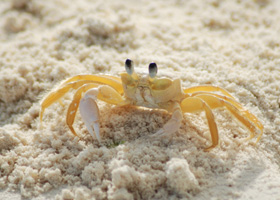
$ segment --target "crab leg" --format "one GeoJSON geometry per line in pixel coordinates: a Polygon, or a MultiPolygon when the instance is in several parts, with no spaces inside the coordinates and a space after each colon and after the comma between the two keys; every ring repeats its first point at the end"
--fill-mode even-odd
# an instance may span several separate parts
{"type": "Polygon", "coordinates": [[[179,103],[175,102],[171,105],[168,105],[167,110],[173,113],[170,120],[160,129],[154,134],[150,137],[162,136],[166,136],[167,134],[171,134],[177,131],[180,127],[183,116],[182,113],[179,103]]]}
{"type": "Polygon", "coordinates": [[[101,84],[108,85],[112,87],[116,90],[121,94],[123,93],[123,89],[122,84],[120,78],[112,76],[106,75],[77,75],[68,79],[63,82],[62,81],[61,87],[62,87],[71,82],[81,81],[85,81],[84,80],[92,82],[101,84]]]}
{"type": "MultiPolygon", "coordinates": [[[[125,105],[126,103],[125,101],[119,93],[113,88],[107,85],[101,85],[96,88],[92,88],[88,90],[86,92],[83,98],[81,99],[79,107],[81,116],[89,132],[93,138],[96,136],[96,137],[100,143],[101,141],[99,131],[99,110],[95,100],[99,99],[102,100],[106,102],[118,105],[125,105]],[[95,132],[95,136],[94,136],[94,132],[95,132]]],[[[73,116],[70,116],[71,119],[68,121],[74,121],[73,116]]],[[[86,91],[86,88],[88,86],[84,86],[86,91]]],[[[79,96],[79,94],[76,95],[79,96]]],[[[81,91],[83,90],[82,88],[81,91]]]]}
{"type": "Polygon", "coordinates": [[[62,97],[71,89],[76,89],[80,87],[80,86],[85,84],[86,83],[92,82],[93,81],[84,80],[82,81],[71,82],[67,84],[63,87],[58,89],[58,90],[52,92],[47,96],[45,97],[41,103],[40,120],[41,123],[43,115],[45,109],[51,105],[62,97]]]}
{"type": "Polygon", "coordinates": [[[107,84],[108,85],[112,86],[114,88],[121,94],[123,93],[123,90],[121,82],[119,78],[117,77],[110,76],[106,75],[96,76],[98,75],[78,75],[73,77],[72,77],[63,82],[59,87],[59,89],[50,93],[49,95],[45,97],[41,103],[40,122],[42,122],[43,114],[45,109],[65,95],[70,89],[76,89],[87,83],[107,84]]]}
{"type": "Polygon", "coordinates": [[[198,93],[193,93],[192,96],[207,95],[213,96],[219,99],[221,99],[231,104],[235,107],[245,116],[252,121],[255,125],[256,126],[261,130],[263,130],[263,126],[255,116],[247,110],[238,102],[235,99],[229,98],[225,96],[212,93],[204,92],[196,92],[198,93]]]}
{"type": "Polygon", "coordinates": [[[208,151],[212,149],[218,145],[219,143],[219,139],[217,126],[215,122],[214,116],[211,109],[207,103],[203,100],[197,97],[188,97],[181,102],[181,108],[183,112],[194,113],[192,112],[197,112],[203,110],[204,110],[207,118],[208,124],[209,127],[212,140],[212,145],[204,150],[204,151],[208,151]]]}
{"type": "Polygon", "coordinates": [[[226,107],[236,118],[250,130],[250,136],[246,139],[252,139],[255,135],[256,132],[258,135],[256,142],[258,142],[260,139],[263,133],[263,126],[259,120],[253,115],[248,111],[244,109],[239,109],[239,107],[234,104],[234,102],[219,98],[213,95],[206,94],[202,95],[203,94],[195,96],[197,97],[204,100],[211,108],[224,107],[226,107]],[[249,118],[250,120],[247,119],[249,118]]]}
{"type": "Polygon", "coordinates": [[[203,85],[201,86],[196,86],[188,88],[184,90],[184,93],[192,93],[204,91],[205,92],[211,92],[215,91],[223,93],[224,95],[233,99],[235,98],[224,89],[216,86],[207,85],[203,85]]]}

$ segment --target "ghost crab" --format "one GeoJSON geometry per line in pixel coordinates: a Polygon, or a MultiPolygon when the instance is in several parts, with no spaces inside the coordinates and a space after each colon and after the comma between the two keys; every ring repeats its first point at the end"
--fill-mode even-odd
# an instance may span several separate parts
{"type": "Polygon", "coordinates": [[[150,108],[165,109],[172,114],[171,119],[160,129],[152,136],[162,136],[176,132],[179,128],[183,117],[183,113],[192,113],[201,111],[205,112],[209,127],[212,141],[212,145],[203,150],[208,151],[219,145],[219,138],[217,126],[212,111],[215,108],[224,107],[228,109],[232,115],[240,121],[243,125],[249,129],[251,135],[246,139],[251,139],[258,135],[256,142],[260,141],[263,131],[263,126],[259,120],[239,103],[223,88],[208,85],[198,86],[182,89],[180,79],[173,80],[166,78],[156,78],[157,68],[156,63],[149,63],[149,75],[135,73],[132,60],[126,59],[125,64],[126,72],[121,73],[121,78],[108,75],[78,75],[65,80],[55,91],[51,92],[45,97],[41,103],[40,122],[42,122],[43,114],[46,108],[58,100],[71,89],[76,89],[73,99],[68,108],[66,118],[66,122],[72,133],[77,136],[73,126],[76,113],[79,108],[82,119],[92,137],[96,137],[99,142],[101,141],[99,133],[99,111],[96,100],[101,100],[111,104],[121,106],[130,104],[131,105],[146,107],[150,108]]]}

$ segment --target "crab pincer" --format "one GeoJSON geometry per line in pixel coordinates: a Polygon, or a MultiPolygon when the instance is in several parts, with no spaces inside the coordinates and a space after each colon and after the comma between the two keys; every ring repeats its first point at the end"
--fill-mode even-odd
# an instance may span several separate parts
{"type": "Polygon", "coordinates": [[[97,139],[100,143],[101,141],[100,135],[99,114],[99,109],[96,102],[98,93],[98,88],[94,88],[89,90],[85,93],[84,98],[81,99],[79,107],[81,116],[87,128],[87,129],[93,138],[96,136],[97,139]]]}

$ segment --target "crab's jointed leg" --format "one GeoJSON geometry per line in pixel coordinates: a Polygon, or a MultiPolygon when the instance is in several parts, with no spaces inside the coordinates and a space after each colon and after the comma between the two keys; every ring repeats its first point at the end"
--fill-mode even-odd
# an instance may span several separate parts
{"type": "MultiPolygon", "coordinates": [[[[80,86],[85,84],[86,83],[90,82],[91,81],[84,80],[82,81],[71,82],[62,87],[57,90],[52,92],[47,96],[45,97],[41,103],[40,120],[40,122],[42,122],[43,114],[46,108],[48,107],[57,101],[62,97],[71,89],[76,89],[80,87],[80,86]]],[[[60,104],[62,104],[61,100],[60,102],[59,100],[60,104]]]]}
{"type": "Polygon", "coordinates": [[[201,94],[196,96],[197,97],[204,100],[212,109],[220,107],[224,107],[228,109],[236,118],[250,130],[250,136],[246,139],[252,139],[256,134],[256,132],[258,136],[256,141],[257,143],[260,139],[263,133],[263,126],[259,120],[247,110],[244,109],[239,107],[239,104],[237,104],[233,101],[229,99],[223,99],[216,96],[212,94],[201,94]]]}
{"type": "Polygon", "coordinates": [[[214,116],[211,109],[207,103],[203,100],[197,97],[186,97],[181,103],[181,108],[183,112],[183,113],[188,112],[188,113],[192,113],[200,111],[205,111],[206,116],[208,123],[212,140],[212,145],[204,150],[207,151],[211,150],[219,144],[219,138],[217,126],[215,121],[214,116]]]}
{"type": "Polygon", "coordinates": [[[242,114],[243,115],[247,118],[254,123],[254,125],[260,129],[261,130],[263,130],[263,126],[261,122],[257,119],[257,117],[244,108],[241,104],[234,99],[230,98],[226,96],[216,94],[212,93],[204,92],[195,92],[197,93],[193,93],[192,96],[207,95],[213,96],[217,98],[217,99],[221,99],[231,104],[239,110],[242,114]]]}
{"type": "Polygon", "coordinates": [[[78,75],[71,77],[66,80],[62,82],[61,87],[65,86],[66,85],[71,82],[82,81],[87,81],[96,83],[101,84],[108,85],[112,87],[120,93],[122,94],[123,93],[123,89],[122,84],[120,78],[108,75],[89,75],[85,74],[87,75],[78,75]]]}
{"type": "Polygon", "coordinates": [[[258,135],[256,142],[257,143],[260,139],[263,133],[263,128],[264,128],[262,124],[257,118],[255,115],[251,114],[248,110],[244,109],[242,105],[234,99],[234,97],[228,93],[225,89],[218,87],[214,86],[207,85],[203,86],[197,86],[185,89],[184,92],[189,94],[189,95],[193,97],[195,96],[201,98],[208,103],[211,108],[224,107],[225,107],[242,123],[251,131],[250,135],[247,139],[247,140],[251,139],[256,135],[255,133],[259,134],[258,135]],[[214,91],[221,92],[223,95],[216,94],[211,92],[216,92],[214,91]]]}
{"type": "Polygon", "coordinates": [[[205,92],[220,92],[224,95],[230,98],[234,99],[235,98],[224,89],[220,87],[208,85],[202,85],[200,86],[196,86],[188,88],[184,90],[184,93],[188,93],[205,92]]]}
{"type": "Polygon", "coordinates": [[[58,89],[52,92],[44,98],[41,104],[40,118],[40,122],[42,122],[43,114],[46,108],[48,107],[57,101],[62,97],[71,89],[77,89],[83,85],[89,83],[95,83],[101,85],[101,84],[105,84],[110,86],[114,88],[118,93],[122,94],[123,90],[121,82],[119,78],[111,76],[105,75],[98,76],[96,75],[79,75],[72,77],[63,82],[62,83],[58,88],[58,89]]]}
{"type": "MultiPolygon", "coordinates": [[[[89,89],[86,91],[84,96],[81,100],[79,106],[81,116],[88,130],[93,138],[94,138],[94,133],[95,131],[95,135],[99,142],[101,142],[99,131],[99,110],[96,101],[98,99],[105,101],[105,102],[117,105],[123,105],[127,104],[127,103],[119,93],[113,88],[107,85],[100,85],[100,86],[93,88],[89,89]]],[[[70,115],[69,120],[69,122],[73,123],[74,119],[72,119],[76,116],[72,115],[71,116],[71,111],[67,111],[70,115]]],[[[80,98],[79,94],[78,93],[71,104],[79,101],[80,100],[76,98],[80,98]]],[[[82,92],[82,90],[86,90],[87,89],[87,85],[82,88],[76,92],[82,92]]],[[[77,108],[74,108],[75,113],[77,108]]],[[[89,88],[92,86],[88,85],[89,88]]],[[[74,131],[73,127],[71,130],[74,131]]],[[[72,123],[71,126],[72,128],[72,123]]]]}

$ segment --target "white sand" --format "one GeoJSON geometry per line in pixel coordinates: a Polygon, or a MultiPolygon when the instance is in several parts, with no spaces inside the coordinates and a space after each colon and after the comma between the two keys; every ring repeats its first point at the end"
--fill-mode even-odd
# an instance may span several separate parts
{"type": "Polygon", "coordinates": [[[185,198],[202,199],[280,199],[280,99],[280,1],[265,0],[245,1],[194,0],[190,1],[140,1],[136,4],[131,1],[42,0],[14,0],[0,2],[0,134],[0,199],[19,199],[23,197],[38,199],[177,199],[185,198]],[[157,62],[160,75],[181,79],[184,87],[205,84],[211,84],[225,88],[264,124],[264,135],[255,147],[253,141],[241,142],[250,133],[224,109],[214,110],[222,145],[208,153],[202,150],[210,144],[209,132],[204,113],[192,114],[185,114],[181,128],[169,140],[159,139],[152,140],[147,137],[156,132],[171,116],[165,112],[132,107],[118,108],[100,102],[102,146],[92,139],[78,114],[74,127],[82,137],[80,140],[72,135],[65,122],[66,107],[71,101],[73,93],[69,93],[63,100],[64,108],[58,102],[47,109],[44,118],[44,128],[40,131],[38,119],[40,101],[45,94],[61,81],[77,74],[95,74],[104,73],[118,76],[124,69],[124,62],[127,57],[135,61],[136,70],[146,70],[149,62],[157,62]]]}

